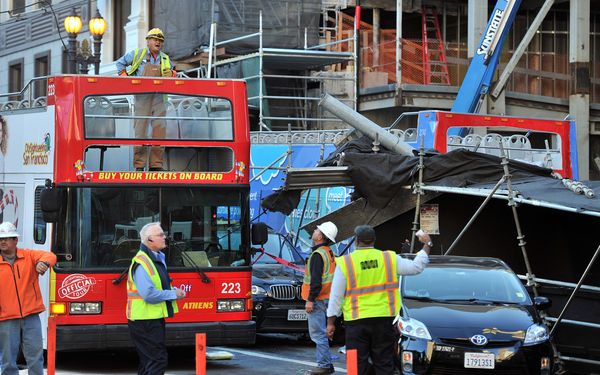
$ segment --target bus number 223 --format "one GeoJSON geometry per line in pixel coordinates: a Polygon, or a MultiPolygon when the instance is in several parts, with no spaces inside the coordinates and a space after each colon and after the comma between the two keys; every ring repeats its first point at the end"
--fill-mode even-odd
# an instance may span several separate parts
{"type": "Polygon", "coordinates": [[[221,293],[224,294],[237,294],[241,292],[241,287],[240,283],[234,283],[232,282],[228,283],[221,283],[222,289],[221,293]]]}

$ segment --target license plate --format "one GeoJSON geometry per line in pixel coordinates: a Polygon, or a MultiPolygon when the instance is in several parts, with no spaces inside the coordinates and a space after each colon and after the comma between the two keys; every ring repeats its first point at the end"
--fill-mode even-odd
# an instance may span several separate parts
{"type": "Polygon", "coordinates": [[[470,353],[468,352],[464,354],[464,368],[489,369],[494,369],[495,363],[495,358],[493,353],[470,353]]]}
{"type": "Polygon", "coordinates": [[[307,314],[305,310],[297,309],[293,309],[288,311],[287,321],[303,321],[307,320],[307,314]]]}

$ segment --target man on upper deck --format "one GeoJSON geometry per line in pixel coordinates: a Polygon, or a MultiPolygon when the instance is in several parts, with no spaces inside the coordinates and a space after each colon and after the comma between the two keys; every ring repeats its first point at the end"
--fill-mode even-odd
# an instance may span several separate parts
{"type": "MultiPolygon", "coordinates": [[[[147,46],[144,48],[138,48],[127,53],[115,62],[118,73],[122,76],[167,77],[176,77],[176,72],[168,55],[162,51],[164,44],[164,34],[160,28],[152,28],[146,36],[147,46]]],[[[136,139],[147,139],[148,124],[152,124],[152,131],[151,138],[158,139],[164,139],[166,135],[164,119],[166,112],[163,94],[137,94],[135,98],[135,115],[145,117],[135,120],[134,126],[136,139]]],[[[164,147],[152,146],[149,159],[149,166],[151,171],[158,171],[163,170],[164,147]]],[[[134,151],[134,167],[138,170],[144,170],[148,161],[147,146],[135,146],[134,151]]]]}

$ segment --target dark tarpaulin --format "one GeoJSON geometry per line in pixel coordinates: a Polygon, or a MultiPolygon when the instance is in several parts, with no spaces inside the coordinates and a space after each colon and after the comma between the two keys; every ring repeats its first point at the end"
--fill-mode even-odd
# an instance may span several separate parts
{"type": "MultiPolygon", "coordinates": [[[[368,202],[376,208],[384,208],[402,186],[411,185],[418,179],[418,157],[407,156],[392,154],[368,154],[346,153],[343,164],[349,166],[349,174],[358,193],[366,198],[368,202]]],[[[423,182],[429,184],[442,185],[454,187],[462,187],[480,183],[495,183],[500,180],[504,173],[500,158],[495,156],[482,154],[461,149],[457,149],[445,154],[439,154],[426,157],[424,161],[423,182]]],[[[509,169],[513,180],[526,179],[537,176],[551,177],[552,170],[510,160],[509,169]]]]}
{"type": "MultiPolygon", "coordinates": [[[[384,208],[403,186],[412,185],[418,178],[419,157],[393,154],[384,149],[378,153],[372,153],[371,142],[364,138],[349,142],[337,150],[319,166],[333,166],[343,153],[343,165],[350,167],[348,173],[359,196],[363,196],[375,208],[384,208]]],[[[445,154],[428,153],[424,160],[423,183],[459,187],[487,183],[496,184],[503,175],[504,171],[499,157],[468,151],[461,148],[445,154]]],[[[288,214],[298,205],[300,196],[296,191],[280,191],[263,199],[263,208],[288,214]]],[[[509,168],[513,181],[535,177],[551,177],[552,170],[521,162],[510,160],[509,168]]]]}
{"type": "Polygon", "coordinates": [[[289,191],[278,191],[266,197],[261,200],[261,205],[264,209],[275,212],[280,212],[286,215],[288,215],[297,207],[301,196],[302,190],[291,190],[289,191]]]}
{"type": "MultiPolygon", "coordinates": [[[[209,46],[211,21],[217,22],[217,42],[255,33],[259,31],[259,15],[262,10],[263,17],[263,46],[273,48],[304,48],[304,29],[307,27],[308,45],[316,45],[318,41],[319,23],[321,4],[320,0],[274,0],[270,1],[250,0],[167,0],[152,0],[152,15],[153,23],[150,27],[161,27],[166,36],[165,51],[174,59],[180,59],[194,55],[203,46],[209,46]]],[[[259,43],[258,36],[226,45],[227,53],[244,53],[257,50],[259,43]]]]}

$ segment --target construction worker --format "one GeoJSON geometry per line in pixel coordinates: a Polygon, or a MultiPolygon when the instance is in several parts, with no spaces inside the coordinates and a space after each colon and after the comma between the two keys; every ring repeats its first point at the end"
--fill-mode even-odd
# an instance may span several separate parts
{"type": "Polygon", "coordinates": [[[1,374],[18,374],[17,359],[20,347],[22,349],[27,365],[28,373],[32,375],[42,375],[44,371],[43,367],[44,361],[42,328],[39,314],[46,310],[41,297],[39,282],[39,275],[43,275],[49,268],[55,265],[57,260],[56,255],[48,251],[16,248],[19,236],[15,225],[9,222],[3,222],[0,226],[0,249],[2,257],[0,261],[0,368],[1,374]]]}
{"type": "Polygon", "coordinates": [[[317,367],[307,372],[306,375],[321,374],[330,374],[334,372],[326,330],[327,322],[326,312],[335,266],[335,257],[329,245],[334,244],[338,230],[335,224],[331,222],[325,222],[317,226],[312,235],[312,252],[308,259],[305,271],[301,293],[302,298],[306,301],[305,309],[308,314],[308,325],[310,338],[316,345],[316,357],[317,367]]]}
{"type": "Polygon", "coordinates": [[[337,266],[334,274],[327,314],[328,318],[327,331],[329,338],[333,337],[336,317],[342,312],[346,329],[345,333],[347,350],[356,349],[358,360],[358,374],[365,375],[369,370],[369,357],[371,357],[376,375],[390,375],[394,373],[393,350],[395,336],[392,323],[401,306],[398,282],[398,275],[411,275],[421,273],[429,261],[428,255],[432,245],[429,235],[421,231],[417,233],[419,239],[424,245],[413,260],[404,259],[393,251],[383,251],[373,248],[376,238],[374,229],[366,224],[355,227],[356,250],[349,254],[336,259],[337,266]]]}
{"type": "Polygon", "coordinates": [[[186,295],[185,291],[171,287],[171,280],[167,271],[164,252],[160,251],[166,247],[166,236],[159,223],[150,223],[143,226],[140,231],[141,244],[138,252],[133,258],[128,272],[127,289],[127,302],[126,313],[130,335],[139,356],[138,374],[151,375],[161,375],[166,371],[168,363],[168,357],[165,339],[165,318],[174,316],[178,311],[176,300],[183,299],[186,295]]]}
{"type": "MultiPolygon", "coordinates": [[[[130,51],[115,62],[118,73],[122,76],[168,77],[176,77],[176,72],[168,55],[162,51],[165,39],[162,30],[158,28],[153,28],[146,35],[147,46],[130,51]]],[[[135,98],[135,115],[145,117],[134,121],[135,137],[139,139],[147,139],[148,124],[152,124],[152,139],[165,139],[166,131],[164,118],[166,113],[165,99],[163,94],[137,94],[135,98]]],[[[163,170],[164,147],[151,146],[149,165],[151,171],[159,171],[163,170]]],[[[134,167],[138,170],[144,170],[148,161],[147,146],[135,146],[134,151],[134,167]]]]}

